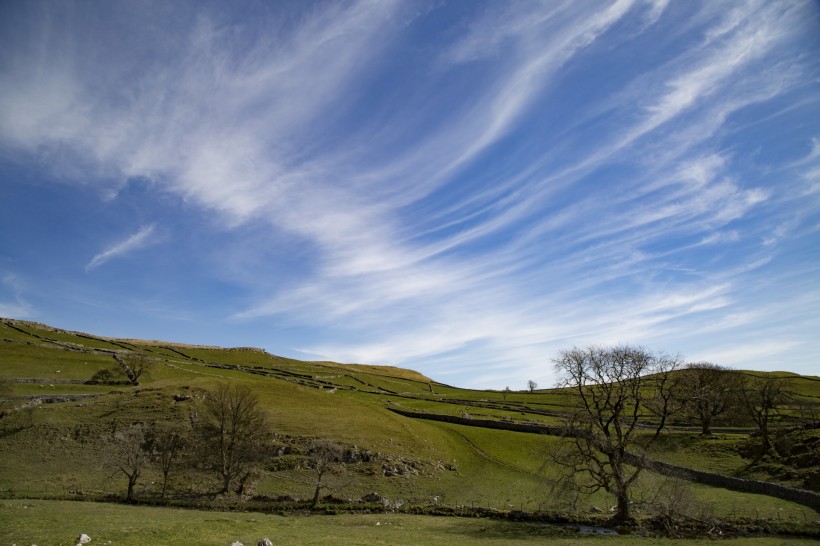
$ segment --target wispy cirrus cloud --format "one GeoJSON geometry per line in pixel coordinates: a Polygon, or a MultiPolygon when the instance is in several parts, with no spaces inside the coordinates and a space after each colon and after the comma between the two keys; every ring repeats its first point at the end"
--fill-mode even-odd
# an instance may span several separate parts
{"type": "MultiPolygon", "coordinates": [[[[479,343],[485,361],[497,346],[499,356],[523,349],[534,361],[550,349],[548,344],[595,338],[576,334],[591,330],[599,340],[645,339],[648,332],[665,332],[665,324],[681,323],[696,315],[732,307],[738,290],[719,275],[711,282],[699,271],[699,284],[664,285],[667,298],[653,292],[646,296],[651,305],[634,304],[635,295],[611,293],[611,311],[602,312],[596,299],[575,299],[583,292],[659,268],[677,269],[674,253],[682,254],[699,245],[731,245],[743,239],[737,230],[715,233],[767,201],[768,191],[746,186],[726,175],[732,161],[724,154],[699,150],[734,113],[784,92],[783,80],[749,94],[742,83],[758,61],[777,47],[780,30],[745,14],[733,23],[708,31],[710,48],[664,67],[653,95],[644,89],[635,123],[579,155],[561,175],[549,174],[555,181],[577,180],[568,187],[582,183],[589,172],[623,155],[623,150],[654,135],[652,171],[634,180],[632,193],[619,186],[600,190],[566,209],[543,216],[543,196],[554,195],[551,185],[538,183],[537,168],[515,185],[490,189],[501,201],[476,209],[464,205],[450,212],[463,215],[464,229],[425,245],[389,245],[390,252],[381,253],[382,246],[369,247],[388,264],[393,264],[394,275],[368,275],[369,267],[349,267],[331,268],[289,294],[243,312],[242,317],[284,312],[289,316],[322,314],[329,322],[351,317],[370,328],[385,316],[413,322],[417,308],[426,327],[405,336],[385,332],[383,344],[323,344],[303,350],[326,357],[341,353],[358,360],[385,361],[403,354],[411,363],[479,343]],[[462,269],[450,257],[500,233],[512,234],[507,245],[496,247],[462,269]],[[639,250],[664,239],[672,233],[697,239],[656,255],[639,250]],[[551,278],[561,285],[556,294],[528,289],[530,279],[549,284],[551,278]],[[682,124],[668,125],[687,112],[694,114],[682,124]],[[562,322],[544,316],[545,310],[565,317],[562,322]],[[482,222],[471,222],[474,210],[485,216],[482,222]],[[560,265],[545,265],[546,258],[555,258],[560,265]],[[530,300],[524,309],[520,304],[522,297],[530,300]],[[536,241],[549,240],[546,250],[536,241]],[[423,348],[415,340],[426,339],[423,348]],[[340,275],[348,280],[338,285],[340,275]]],[[[496,54],[499,48],[531,33],[563,7],[541,17],[499,24],[493,39],[485,43],[467,38],[448,58],[461,62],[476,62],[496,54]]],[[[495,100],[507,107],[500,116],[487,116],[490,138],[473,140],[477,154],[504,134],[493,129],[515,123],[515,110],[525,111],[529,95],[549,81],[546,76],[528,92],[513,78],[507,79],[521,100],[511,100],[502,88],[480,100],[489,105],[495,100]]],[[[560,66],[572,58],[564,49],[552,48],[553,56],[538,50],[522,63],[521,74],[539,62],[560,66]]],[[[458,143],[452,138],[458,124],[437,136],[437,149],[458,143]]],[[[456,176],[446,165],[441,167],[448,177],[456,176]]],[[[455,147],[446,157],[461,157],[455,147]]],[[[441,218],[457,225],[452,215],[441,218]]],[[[353,254],[368,251],[365,244],[353,254]]]]}
{"type": "MultiPolygon", "coordinates": [[[[620,0],[615,2],[487,3],[467,10],[470,16],[446,23],[399,2],[357,2],[300,7],[291,12],[265,8],[244,19],[178,4],[166,8],[174,17],[156,18],[139,10],[115,21],[113,33],[134,37],[132,49],[80,38],[110,22],[50,4],[51,20],[13,36],[16,46],[5,53],[0,90],[0,143],[9,155],[31,156],[63,175],[117,192],[137,183],[153,195],[178,197],[228,234],[253,228],[262,234],[252,243],[272,259],[251,273],[243,271],[252,250],[232,254],[242,263],[220,263],[225,281],[242,294],[219,305],[222,314],[243,325],[270,321],[311,332],[293,345],[321,358],[399,364],[456,374],[473,365],[481,369],[460,382],[488,386],[514,374],[545,378],[545,356],[568,344],[591,342],[677,343],[698,348],[707,335],[687,336],[703,321],[761,330],[768,317],[751,309],[761,296],[753,282],[763,269],[775,267],[780,250],[816,216],[815,198],[797,199],[816,185],[817,135],[802,129],[794,138],[816,151],[786,162],[769,155],[761,128],[817,109],[806,96],[816,66],[795,50],[813,10],[807,3],[737,2],[729,11],[704,4],[620,0]],[[443,23],[448,32],[426,33],[443,23]]],[[[154,223],[92,257],[86,271],[157,241],[154,223]]]]}
{"type": "Polygon", "coordinates": [[[136,232],[125,239],[110,246],[94,256],[84,268],[87,272],[92,270],[115,258],[119,258],[151,245],[155,242],[156,224],[151,224],[142,227],[136,232]]]}

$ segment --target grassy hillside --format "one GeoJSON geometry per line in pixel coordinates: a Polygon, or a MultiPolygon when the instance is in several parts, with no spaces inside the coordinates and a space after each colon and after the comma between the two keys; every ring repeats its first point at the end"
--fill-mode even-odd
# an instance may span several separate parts
{"type": "MultiPolygon", "coordinates": [[[[255,477],[252,493],[260,498],[310,498],[315,479],[304,463],[310,439],[331,438],[352,452],[368,454],[367,460],[345,465],[345,475],[330,478],[334,497],[354,500],[374,491],[394,505],[473,506],[503,510],[574,510],[584,514],[612,503],[604,491],[588,496],[553,489],[556,470],[548,456],[567,440],[557,437],[489,429],[404,417],[390,408],[510,422],[557,423],[571,403],[571,393],[559,390],[540,390],[533,393],[468,390],[441,384],[416,372],[389,367],[297,361],[249,348],[229,349],[149,341],[112,339],[61,330],[38,324],[4,319],[0,323],[0,378],[6,415],[0,422],[0,498],[97,499],[124,494],[126,479],[111,466],[104,438],[133,423],[188,422],[198,414],[204,394],[222,382],[249,385],[260,399],[274,434],[271,454],[255,477]],[[118,358],[137,349],[145,351],[155,363],[136,385],[87,383],[101,370],[118,368],[118,358]]],[[[670,432],[653,457],[713,472],[801,485],[814,468],[751,468],[743,450],[749,433],[736,430],[705,439],[683,426],[670,432]]],[[[646,472],[636,490],[636,501],[648,506],[670,491],[693,511],[730,516],[770,517],[788,521],[813,521],[817,516],[811,509],[779,499],[672,481],[646,472]]],[[[217,488],[217,478],[190,463],[171,474],[171,499],[208,498],[217,488]]],[[[157,468],[149,467],[138,482],[137,497],[151,500],[159,495],[161,476],[157,468]]],[[[807,399],[820,399],[820,378],[786,374],[797,392],[807,399]]],[[[818,434],[806,431],[807,446],[818,434]]]]}

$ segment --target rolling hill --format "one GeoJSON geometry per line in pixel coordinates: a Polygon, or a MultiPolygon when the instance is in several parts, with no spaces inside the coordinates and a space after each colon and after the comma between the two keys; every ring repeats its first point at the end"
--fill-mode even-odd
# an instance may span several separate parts
{"type": "MultiPolygon", "coordinates": [[[[197,417],[204,395],[221,383],[248,385],[262,403],[273,438],[266,458],[254,476],[251,492],[255,499],[309,499],[315,483],[312,471],[305,463],[311,441],[329,438],[344,447],[348,456],[343,473],[331,477],[329,490],[334,500],[354,502],[370,493],[392,509],[419,506],[435,509],[463,507],[526,512],[553,510],[591,514],[612,503],[605,491],[587,495],[555,488],[556,469],[549,456],[568,440],[556,435],[515,431],[515,427],[541,427],[540,432],[561,423],[561,416],[572,404],[572,393],[558,389],[510,392],[462,389],[440,383],[413,371],[390,367],[302,361],[275,356],[259,349],[195,346],[169,342],[107,338],[18,320],[0,319],[0,376],[4,417],[0,421],[0,498],[107,499],[123,496],[126,481],[111,464],[106,439],[125,426],[163,422],[189,423],[197,417]],[[137,350],[149,356],[153,364],[134,385],[118,372],[124,356],[137,350]],[[102,369],[111,372],[106,382],[94,380],[102,369]],[[492,429],[484,423],[504,424],[492,429]]],[[[804,465],[790,466],[787,460],[753,465],[745,451],[752,429],[745,427],[717,427],[714,437],[705,438],[684,423],[674,426],[651,456],[658,460],[724,476],[769,481],[795,487],[820,489],[820,436],[817,430],[795,430],[785,439],[799,447],[804,465]]],[[[687,482],[647,472],[636,489],[635,502],[650,512],[661,498],[684,496],[692,513],[811,521],[817,512],[803,505],[776,497],[687,482]]],[[[190,461],[171,474],[169,502],[184,503],[213,498],[217,479],[190,461]]],[[[820,401],[820,378],[783,373],[802,400],[820,401]]],[[[140,478],[136,494],[144,502],[158,499],[161,477],[157,468],[149,466],[140,478]]]]}

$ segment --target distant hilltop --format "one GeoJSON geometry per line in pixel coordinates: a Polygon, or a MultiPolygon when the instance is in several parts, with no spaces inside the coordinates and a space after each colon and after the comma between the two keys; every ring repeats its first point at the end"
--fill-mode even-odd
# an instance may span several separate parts
{"type": "Polygon", "coordinates": [[[33,328],[39,330],[65,334],[88,338],[128,343],[139,345],[163,346],[173,348],[204,349],[213,350],[246,351],[261,353],[267,353],[266,349],[255,347],[231,347],[227,348],[213,345],[206,345],[190,344],[158,340],[151,340],[132,338],[125,338],[105,336],[64,329],[33,321],[24,320],[0,317],[0,322],[15,326],[33,328]]]}
{"type": "Polygon", "coordinates": [[[249,351],[254,352],[263,353],[267,354],[267,351],[265,349],[256,347],[231,347],[233,348],[229,348],[226,350],[235,351],[249,351]]]}
{"type": "MultiPolygon", "coordinates": [[[[41,333],[22,332],[27,334],[64,345],[84,346],[88,344],[82,338],[113,343],[131,344],[131,347],[123,347],[127,350],[131,350],[135,346],[143,347],[150,351],[152,347],[162,347],[176,351],[193,350],[224,352],[240,352],[253,353],[273,359],[290,362],[299,363],[305,362],[275,355],[262,348],[245,346],[237,347],[223,347],[212,345],[201,345],[167,341],[103,336],[59,328],[36,322],[9,318],[0,317],[0,322],[14,329],[39,331],[41,333]],[[46,332],[53,332],[56,339],[48,339],[46,332]],[[60,336],[74,336],[73,340],[60,336]]],[[[416,371],[387,365],[347,364],[329,361],[315,361],[313,364],[356,372],[375,373],[380,375],[397,377],[430,384],[433,380],[416,371]]],[[[214,355],[209,356],[199,355],[195,359],[217,359],[214,355]]]]}

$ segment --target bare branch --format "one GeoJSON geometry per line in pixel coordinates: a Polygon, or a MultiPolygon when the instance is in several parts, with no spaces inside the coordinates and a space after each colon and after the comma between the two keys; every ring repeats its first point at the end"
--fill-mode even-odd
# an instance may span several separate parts
{"type": "Polygon", "coordinates": [[[569,416],[568,427],[575,435],[575,452],[573,457],[567,457],[563,467],[571,474],[585,473],[594,485],[588,489],[604,489],[616,496],[618,508],[615,519],[624,520],[629,519],[629,489],[643,470],[630,451],[636,448],[633,438],[639,426],[646,424],[654,412],[656,434],[648,441],[653,442],[663,429],[672,410],[673,390],[672,373],[679,365],[679,359],[652,353],[640,347],[624,346],[610,347],[591,346],[563,351],[554,361],[557,370],[562,376],[561,384],[572,389],[576,394],[577,410],[569,416]],[[647,410],[651,404],[653,412],[647,410]]]}
{"type": "Polygon", "coordinates": [[[214,391],[209,394],[204,403],[204,420],[199,426],[200,437],[205,448],[204,455],[209,465],[218,472],[222,480],[222,493],[233,493],[233,487],[237,482],[243,486],[246,480],[242,479],[265,452],[263,448],[269,436],[266,416],[257,397],[247,385],[238,384],[232,385],[222,383],[214,391]]]}

